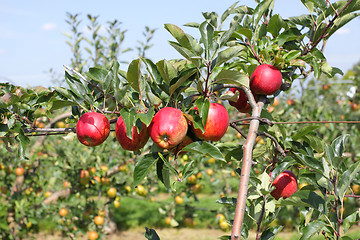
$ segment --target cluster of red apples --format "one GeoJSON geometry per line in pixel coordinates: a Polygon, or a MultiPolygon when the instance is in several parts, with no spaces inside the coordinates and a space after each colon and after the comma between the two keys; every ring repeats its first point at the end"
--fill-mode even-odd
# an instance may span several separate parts
{"type": "MultiPolygon", "coordinates": [[[[250,79],[250,89],[253,94],[256,100],[258,95],[272,95],[276,93],[280,89],[282,82],[282,75],[279,69],[272,65],[268,64],[262,64],[257,67],[253,73],[250,79]]],[[[249,105],[247,96],[244,92],[238,89],[232,88],[231,90],[233,93],[238,92],[239,94],[238,100],[236,102],[230,101],[229,104],[234,107],[240,112],[244,113],[248,113],[251,109],[250,105],[249,105]]]]}
{"type": "MultiPolygon", "coordinates": [[[[225,107],[218,103],[210,103],[207,121],[204,127],[204,131],[195,128],[193,124],[187,120],[182,111],[176,108],[168,107],[163,108],[155,114],[149,126],[143,125],[139,133],[137,127],[133,126],[131,138],[127,137],[127,133],[125,124],[121,116],[118,118],[115,129],[116,137],[123,149],[132,151],[136,151],[144,147],[150,137],[156,145],[163,149],[174,150],[178,151],[185,146],[189,144],[194,140],[187,135],[189,129],[199,139],[209,141],[217,141],[221,139],[227,130],[229,123],[229,116],[225,107]]],[[[86,146],[97,146],[104,142],[107,138],[110,132],[110,123],[106,116],[100,113],[94,112],[88,112],[81,116],[77,124],[76,131],[79,141],[86,146]]],[[[197,110],[197,106],[193,109],[197,110]]]]}
{"type": "MultiPolygon", "coordinates": [[[[161,148],[177,152],[187,145],[194,141],[188,134],[189,131],[199,139],[207,141],[219,141],[226,132],[229,125],[229,116],[225,107],[218,103],[210,103],[207,120],[203,131],[194,127],[191,121],[188,121],[181,110],[170,107],[163,108],[155,114],[149,126],[143,124],[140,133],[135,125],[132,129],[131,138],[128,137],[125,124],[121,116],[118,118],[115,129],[116,137],[123,149],[132,151],[136,151],[144,147],[150,137],[155,144],[161,148]]],[[[107,138],[110,132],[110,123],[106,116],[100,113],[94,112],[88,112],[81,116],[77,124],[76,131],[79,141],[86,146],[97,146],[104,142],[107,138]]],[[[250,88],[256,100],[257,95],[273,95],[280,89],[282,82],[282,76],[280,70],[273,66],[268,64],[264,64],[257,67],[250,79],[250,88]]],[[[289,170],[283,172],[275,178],[272,184],[275,188],[270,194],[276,199],[290,197],[297,189],[297,181],[295,175],[289,170]]],[[[239,99],[235,102],[229,101],[230,105],[236,107],[238,111],[248,113],[251,109],[246,95],[243,91],[233,88],[231,92],[239,91],[239,99]]],[[[193,109],[197,110],[197,106],[193,109]]]]}

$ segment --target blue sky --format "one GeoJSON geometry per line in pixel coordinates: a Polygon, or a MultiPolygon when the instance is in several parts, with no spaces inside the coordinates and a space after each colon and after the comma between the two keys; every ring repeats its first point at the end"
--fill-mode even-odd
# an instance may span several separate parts
{"type": "MultiPolygon", "coordinates": [[[[189,22],[200,22],[204,19],[200,13],[208,11],[216,11],[219,15],[235,1],[225,0],[209,0],[205,1],[197,0],[167,1],[163,0],[147,1],[135,0],[131,1],[111,0],[106,1],[80,0],[65,0],[61,1],[49,0],[0,0],[0,82],[10,82],[14,84],[23,86],[52,85],[48,71],[50,67],[60,74],[63,74],[63,65],[69,64],[71,56],[71,51],[65,43],[67,39],[63,33],[69,32],[68,26],[65,22],[67,12],[74,13],[80,13],[84,28],[87,23],[86,14],[99,15],[99,21],[103,23],[117,19],[122,23],[120,28],[127,31],[123,48],[129,47],[134,48],[137,44],[137,40],[143,40],[142,32],[145,26],[157,29],[153,41],[154,47],[147,52],[147,56],[155,61],[165,58],[169,59],[179,57],[176,51],[168,45],[167,40],[173,40],[171,36],[163,27],[165,23],[171,23],[180,26],[187,32],[192,34],[191,29],[181,26],[189,22]]],[[[329,39],[325,50],[325,54],[330,64],[340,68],[344,71],[349,69],[360,60],[360,45],[358,41],[360,37],[359,19],[355,19],[329,39]]],[[[276,0],[274,11],[284,17],[288,17],[308,13],[299,0],[276,0]]],[[[136,57],[137,52],[133,51],[122,55],[120,60],[130,61],[136,57]]],[[[244,0],[239,3],[254,6],[254,1],[244,0]]]]}

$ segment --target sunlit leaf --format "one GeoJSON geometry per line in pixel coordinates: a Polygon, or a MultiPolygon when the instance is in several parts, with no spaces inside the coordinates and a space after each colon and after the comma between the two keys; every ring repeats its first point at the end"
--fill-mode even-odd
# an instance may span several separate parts
{"type": "Polygon", "coordinates": [[[327,224],[321,220],[315,220],[311,222],[308,225],[302,229],[302,234],[300,239],[298,240],[306,240],[310,239],[313,235],[321,230],[327,224]]]}
{"type": "Polygon", "coordinates": [[[140,68],[141,64],[140,59],[134,59],[129,65],[127,73],[127,80],[135,91],[140,92],[140,68]]]}
{"type": "Polygon", "coordinates": [[[157,153],[149,153],[142,157],[136,164],[134,170],[134,185],[138,185],[145,177],[147,175],[151,168],[158,159],[159,157],[157,153]]]}
{"type": "Polygon", "coordinates": [[[215,77],[214,81],[219,84],[219,83],[228,84],[235,84],[241,86],[249,87],[249,77],[245,74],[238,71],[224,69],[215,77]]]}
{"type": "Polygon", "coordinates": [[[214,158],[216,160],[225,161],[224,157],[221,151],[215,146],[207,142],[203,141],[199,142],[194,142],[188,145],[182,149],[184,151],[196,153],[214,158]]]}

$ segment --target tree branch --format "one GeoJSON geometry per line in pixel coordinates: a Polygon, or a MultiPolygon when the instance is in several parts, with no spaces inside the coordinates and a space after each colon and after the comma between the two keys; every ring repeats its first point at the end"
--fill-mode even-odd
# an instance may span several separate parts
{"type": "MultiPolygon", "coordinates": [[[[257,119],[253,119],[250,121],[250,125],[248,134],[247,139],[244,145],[244,149],[242,165],[240,179],[238,195],[235,214],[231,236],[231,240],[239,240],[241,236],[241,230],[243,222],[245,211],[245,206],[246,204],[248,187],[251,168],[253,163],[252,158],[252,152],[257,134],[259,126],[260,121],[257,119]]],[[[260,117],[261,111],[266,101],[266,97],[260,96],[259,101],[252,110],[252,117],[260,117]]],[[[255,101],[254,99],[251,100],[255,101]]]]}

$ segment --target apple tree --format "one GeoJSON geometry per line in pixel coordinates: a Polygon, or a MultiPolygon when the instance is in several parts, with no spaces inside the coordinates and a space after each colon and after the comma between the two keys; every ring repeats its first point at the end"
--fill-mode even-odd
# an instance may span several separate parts
{"type": "MultiPolygon", "coordinates": [[[[274,0],[257,1],[255,8],[235,3],[219,16],[216,12],[203,13],[204,22],[184,24],[199,31],[199,38],[193,37],[178,26],[167,23],[164,28],[175,38],[168,42],[183,58],[154,62],[144,54],[148,41],[139,46],[139,57],[128,64],[126,70],[121,69],[123,63],[116,58],[124,33],[117,28],[117,22],[110,23],[108,43],[94,33],[91,42],[95,49],[92,62],[94,66],[87,66],[79,51],[79,44],[82,40],[75,27],[69,44],[75,50],[71,67],[65,65],[65,79],[67,87],[25,89],[8,84],[1,84],[1,135],[4,146],[10,151],[16,149],[21,162],[34,158],[36,163],[25,172],[25,176],[35,174],[39,183],[43,176],[34,173],[41,162],[39,158],[53,160],[56,167],[64,171],[63,188],[42,201],[51,203],[67,196],[80,204],[69,212],[62,211],[59,220],[70,237],[74,237],[80,225],[87,224],[86,230],[103,231],[104,214],[99,207],[101,203],[91,200],[91,196],[101,196],[105,191],[115,204],[117,193],[109,190],[110,184],[118,184],[125,195],[128,173],[120,179],[121,169],[125,162],[132,170],[132,184],[140,189],[145,178],[151,181],[155,175],[169,191],[175,191],[193,175],[202,158],[213,158],[222,167],[231,165],[240,176],[238,198],[223,196],[217,201],[228,209],[225,216],[232,227],[231,236],[223,236],[224,239],[248,238],[248,230],[256,228],[256,239],[272,239],[284,226],[273,223],[281,211],[291,206],[299,210],[298,229],[302,240],[318,233],[329,239],[344,239],[342,230],[346,231],[359,220],[359,208],[344,216],[344,199],[360,197],[349,189],[360,181],[358,174],[360,166],[356,155],[345,154],[349,138],[358,138],[344,133],[352,133],[346,128],[342,131],[325,129],[320,125],[300,125],[300,122],[328,119],[314,106],[314,101],[321,101],[316,97],[306,98],[310,92],[302,84],[313,74],[311,85],[343,73],[340,69],[329,65],[323,52],[326,41],[339,29],[360,14],[360,1],[302,1],[310,13],[286,19],[273,12],[274,0]],[[115,142],[105,142],[89,149],[77,143],[64,150],[60,143],[47,146],[57,152],[52,156],[45,156],[30,144],[32,136],[67,133],[65,139],[76,141],[76,136],[81,141],[79,121],[85,114],[95,112],[106,116],[124,150],[109,155],[115,142]],[[40,129],[35,120],[52,118],[55,112],[71,108],[71,112],[64,116],[69,127],[40,129]],[[274,107],[277,96],[292,95],[297,81],[302,88],[299,108],[280,99],[282,110],[266,108],[270,103],[274,107]],[[292,184],[287,195],[275,192],[288,184],[277,184],[277,177],[285,174],[292,184]],[[130,143],[146,139],[151,138],[142,148],[127,148],[130,143]],[[302,114],[302,106],[315,110],[311,115],[302,114]],[[243,137],[240,144],[233,142],[236,133],[243,137]],[[184,153],[197,157],[181,162],[184,153]],[[78,182],[70,186],[65,178],[73,179],[78,178],[78,182]],[[101,44],[109,44],[110,53],[104,52],[101,44]],[[307,186],[295,192],[300,182],[306,182],[307,186]],[[112,168],[102,165],[107,159],[112,168]],[[278,124],[291,120],[293,125],[278,124]],[[259,144],[259,136],[264,139],[265,144],[259,144]],[[95,217],[93,222],[87,222],[89,216],[95,217]],[[62,161],[57,161],[56,156],[63,156],[62,161]],[[116,158],[121,159],[121,164],[112,160],[116,158]],[[102,171],[91,171],[98,166],[102,171]],[[87,197],[81,197],[80,192],[84,192],[87,197]],[[79,220],[80,211],[84,213],[79,220]]],[[[9,226],[2,226],[14,236],[18,229],[10,226],[10,222],[28,224],[28,219],[18,212],[24,202],[21,181],[34,181],[19,174],[10,178],[3,174],[7,188],[12,185],[12,190],[1,195],[13,206],[5,210],[9,226]]],[[[94,32],[98,30],[96,17],[89,16],[94,32]]],[[[157,239],[154,230],[147,230],[146,238],[157,239]]],[[[69,23],[77,27],[76,15],[70,15],[69,23]]],[[[91,118],[84,123],[98,127],[91,118]]],[[[15,158],[15,153],[9,153],[9,161],[15,158]]],[[[149,39],[154,32],[147,28],[149,39]]],[[[87,134],[85,139],[95,137],[87,134]]]]}

